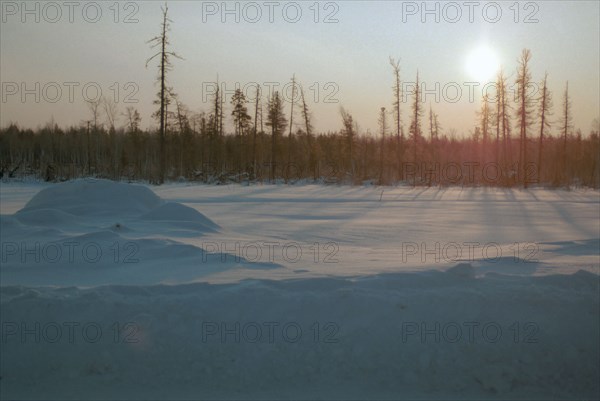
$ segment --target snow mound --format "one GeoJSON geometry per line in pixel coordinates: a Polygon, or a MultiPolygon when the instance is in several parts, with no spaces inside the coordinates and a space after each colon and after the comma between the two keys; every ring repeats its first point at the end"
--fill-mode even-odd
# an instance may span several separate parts
{"type": "Polygon", "coordinates": [[[141,216],[142,219],[146,220],[196,223],[210,230],[215,230],[219,228],[218,225],[201,213],[194,209],[179,203],[172,202],[168,202],[156,208],[141,216]]]}
{"type": "Polygon", "coordinates": [[[281,269],[282,264],[252,261],[226,252],[206,252],[196,238],[215,232],[221,227],[199,211],[179,203],[166,201],[144,186],[101,180],[78,180],[45,188],[36,195],[20,210],[13,215],[0,215],[0,225],[3,237],[10,239],[3,244],[0,277],[3,286],[13,284],[72,286],[180,284],[205,280],[206,276],[229,270],[251,269],[258,270],[281,269]],[[176,237],[185,238],[185,242],[176,241],[176,237]]]}
{"type": "Polygon", "coordinates": [[[23,209],[17,213],[16,217],[18,221],[26,225],[49,226],[56,226],[68,224],[77,224],[78,220],[77,216],[63,211],[62,210],[41,208],[29,209],[23,209]]]}
{"type": "MultiPolygon", "coordinates": [[[[87,179],[63,183],[44,189],[34,196],[24,207],[15,214],[16,219],[24,225],[67,228],[69,232],[75,227],[81,228],[82,224],[94,224],[101,220],[111,219],[108,223],[112,230],[120,232],[129,232],[137,226],[140,221],[159,223],[154,225],[154,231],[165,232],[173,228],[192,230],[194,235],[219,230],[219,226],[206,216],[192,208],[175,202],[166,202],[147,187],[104,180],[87,179]],[[132,223],[122,230],[127,220],[132,223]]],[[[142,231],[148,231],[145,226],[142,231]]]]}
{"type": "Polygon", "coordinates": [[[453,274],[453,275],[466,278],[474,278],[475,276],[475,270],[473,266],[469,263],[459,263],[459,264],[447,270],[447,273],[453,274]]]}
{"type": "Polygon", "coordinates": [[[34,196],[19,213],[43,209],[52,209],[78,216],[92,216],[96,215],[103,216],[108,215],[115,216],[140,215],[160,206],[164,201],[148,188],[140,185],[135,185],[104,180],[84,179],[59,184],[44,189],[34,196]]]}

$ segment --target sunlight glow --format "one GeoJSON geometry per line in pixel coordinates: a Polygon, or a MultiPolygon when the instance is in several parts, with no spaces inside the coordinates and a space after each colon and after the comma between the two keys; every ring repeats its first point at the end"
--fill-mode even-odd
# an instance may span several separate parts
{"type": "Polygon", "coordinates": [[[466,67],[467,71],[471,77],[481,83],[493,80],[495,75],[499,69],[500,65],[498,57],[493,50],[486,46],[480,46],[472,51],[469,55],[466,62],[466,67]]]}

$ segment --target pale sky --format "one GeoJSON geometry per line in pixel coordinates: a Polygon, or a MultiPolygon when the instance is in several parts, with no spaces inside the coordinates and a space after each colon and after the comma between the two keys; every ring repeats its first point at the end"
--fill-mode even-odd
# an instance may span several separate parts
{"type": "MultiPolygon", "coordinates": [[[[453,127],[459,134],[473,129],[483,86],[475,87],[475,99],[469,99],[470,87],[498,64],[514,79],[518,57],[524,47],[532,51],[531,69],[534,81],[539,81],[547,70],[554,97],[554,118],[558,118],[565,82],[569,81],[575,125],[587,134],[599,114],[600,28],[600,1],[464,2],[339,1],[335,2],[227,2],[225,11],[222,2],[169,1],[171,48],[185,59],[176,60],[168,82],[193,112],[210,111],[210,89],[217,75],[230,93],[239,85],[253,95],[253,81],[281,89],[294,74],[305,89],[317,131],[340,130],[339,106],[349,110],[363,131],[377,132],[377,118],[381,106],[391,110],[393,77],[388,60],[390,56],[401,59],[402,81],[414,82],[417,70],[425,83],[427,110],[431,104],[447,134],[453,127]],[[473,52],[481,47],[488,50],[478,52],[467,62],[473,52]],[[425,14],[424,6],[433,11],[425,14]]],[[[1,1],[2,20],[0,31],[2,97],[0,123],[3,127],[12,122],[32,129],[53,119],[61,126],[76,125],[89,118],[83,87],[87,87],[87,96],[93,98],[98,87],[105,96],[115,97],[120,111],[131,105],[141,110],[143,127],[155,125],[150,115],[154,110],[156,62],[145,68],[146,61],[153,53],[146,41],[159,33],[162,2],[102,2],[27,2],[28,13],[22,2],[1,1]]],[[[410,98],[403,106],[403,121],[408,125],[410,98]]]]}

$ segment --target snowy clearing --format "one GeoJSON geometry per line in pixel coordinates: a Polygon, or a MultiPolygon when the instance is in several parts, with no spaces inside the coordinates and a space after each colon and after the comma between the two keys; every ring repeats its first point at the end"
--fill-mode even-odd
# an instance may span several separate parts
{"type": "Polygon", "coordinates": [[[477,188],[394,188],[300,185],[217,186],[176,184],[154,187],[89,179],[59,184],[3,182],[0,186],[2,253],[0,299],[2,331],[0,377],[2,399],[550,399],[599,398],[600,195],[598,191],[477,188]]]}

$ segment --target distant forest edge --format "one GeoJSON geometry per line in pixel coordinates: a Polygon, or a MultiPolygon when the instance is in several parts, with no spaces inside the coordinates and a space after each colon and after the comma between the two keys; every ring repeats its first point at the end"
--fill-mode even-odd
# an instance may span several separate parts
{"type": "MultiPolygon", "coordinates": [[[[380,138],[361,135],[351,136],[345,131],[310,136],[300,130],[276,143],[277,162],[272,162],[272,136],[260,130],[256,136],[255,160],[252,156],[253,135],[217,134],[207,124],[197,131],[184,125],[183,130],[169,128],[165,143],[167,181],[186,180],[206,183],[259,182],[282,181],[292,183],[299,181],[322,183],[394,185],[403,181],[410,185],[514,186],[541,185],[554,187],[581,186],[599,188],[599,160],[600,147],[598,131],[584,138],[579,131],[568,135],[566,142],[560,137],[544,137],[541,170],[536,162],[528,162],[522,170],[517,160],[520,142],[516,137],[498,144],[475,137],[458,139],[442,135],[438,138],[419,138],[416,160],[411,155],[412,143],[390,135],[380,138]],[[497,153],[501,155],[500,162],[494,160],[497,153]]],[[[49,181],[61,181],[81,177],[91,177],[160,183],[159,158],[159,140],[157,133],[123,129],[107,130],[102,127],[87,129],[73,127],[65,130],[49,125],[37,131],[19,129],[15,124],[0,130],[0,177],[34,176],[49,181]]],[[[532,139],[526,148],[532,160],[539,153],[538,142],[532,139]]]]}
{"type": "Polygon", "coordinates": [[[218,82],[209,112],[192,113],[168,84],[167,76],[173,67],[171,59],[180,57],[170,50],[168,9],[165,4],[159,35],[148,41],[156,52],[146,63],[158,60],[156,111],[153,115],[159,126],[153,130],[140,130],[140,113],[132,107],[119,111],[115,102],[108,97],[87,102],[90,117],[79,126],[62,129],[52,122],[37,130],[21,129],[16,123],[0,129],[0,177],[36,176],[48,181],[59,181],[82,177],[96,177],[117,180],[144,181],[160,184],[166,181],[185,180],[208,183],[251,182],[303,182],[392,185],[404,183],[416,186],[442,185],[527,187],[533,185],[556,187],[574,186],[600,188],[600,148],[598,120],[594,121],[588,136],[573,126],[572,105],[567,82],[558,107],[554,107],[547,74],[538,83],[532,80],[529,64],[532,54],[525,48],[518,60],[514,93],[508,89],[511,83],[503,70],[498,73],[492,94],[484,94],[472,133],[458,137],[454,132],[444,133],[437,114],[431,106],[426,110],[418,73],[412,93],[403,93],[399,61],[390,58],[393,75],[391,112],[380,107],[378,133],[361,132],[349,111],[341,107],[339,132],[314,133],[310,108],[302,86],[294,75],[291,80],[291,97],[286,102],[278,91],[265,96],[257,84],[251,100],[239,88],[231,97],[228,110],[218,82]],[[234,129],[231,133],[224,130],[225,118],[231,118],[234,129]],[[116,120],[124,116],[125,126],[117,126],[116,120]]]}

